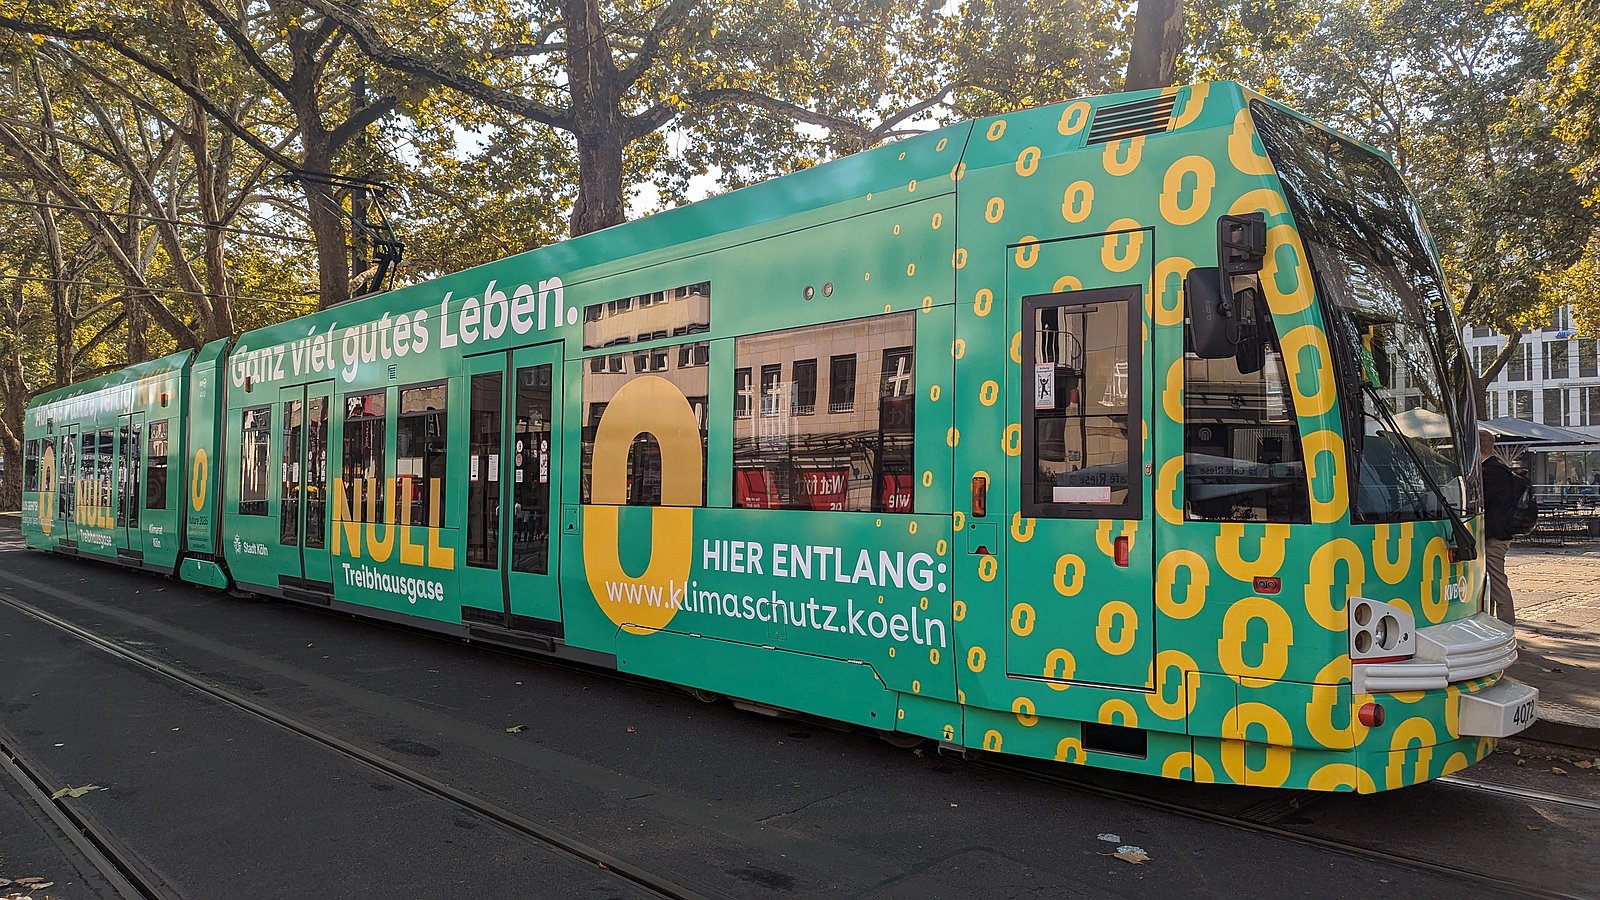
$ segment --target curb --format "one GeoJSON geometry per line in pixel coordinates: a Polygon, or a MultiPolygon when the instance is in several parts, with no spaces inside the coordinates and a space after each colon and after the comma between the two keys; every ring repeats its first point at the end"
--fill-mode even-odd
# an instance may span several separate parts
{"type": "Polygon", "coordinates": [[[1600,753],[1600,729],[1544,719],[1536,721],[1524,731],[1514,737],[1537,741],[1600,753]]]}

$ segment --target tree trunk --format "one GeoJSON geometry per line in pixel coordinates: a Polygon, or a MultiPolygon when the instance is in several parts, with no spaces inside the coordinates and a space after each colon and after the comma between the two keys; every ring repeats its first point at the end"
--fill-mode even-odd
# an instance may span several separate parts
{"type": "Polygon", "coordinates": [[[1139,0],[1130,58],[1123,89],[1131,91],[1172,86],[1175,80],[1177,59],[1183,48],[1183,0],[1139,0]]]}
{"type": "Polygon", "coordinates": [[[614,64],[597,0],[562,0],[562,13],[567,35],[567,61],[579,165],[579,191],[570,220],[570,234],[575,237],[621,223],[626,219],[623,198],[623,154],[626,141],[626,125],[621,104],[620,74],[614,64]]]}
{"type": "MultiPolygon", "coordinates": [[[[1524,336],[1521,331],[1510,331],[1508,340],[1484,372],[1472,372],[1474,400],[1479,420],[1484,421],[1488,420],[1487,390],[1515,353],[1524,336]]],[[[1510,330],[1502,328],[1502,332],[1510,330]]]]}
{"type": "Polygon", "coordinates": [[[315,243],[319,280],[319,306],[325,308],[350,299],[349,263],[343,208],[331,185],[318,177],[326,178],[331,171],[331,149],[320,145],[324,142],[306,133],[315,125],[303,125],[302,133],[307,145],[305,168],[310,177],[302,179],[309,221],[315,243]]]}

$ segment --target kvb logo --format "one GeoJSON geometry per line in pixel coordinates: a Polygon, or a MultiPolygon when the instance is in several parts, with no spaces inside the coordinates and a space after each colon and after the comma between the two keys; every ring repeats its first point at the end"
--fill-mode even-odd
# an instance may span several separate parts
{"type": "Polygon", "coordinates": [[[687,582],[693,558],[693,510],[703,501],[703,449],[698,420],[684,393],[669,380],[651,375],[632,379],[610,400],[597,427],[593,449],[591,505],[586,507],[583,546],[586,577],[599,606],[614,623],[635,634],[645,634],[665,626],[676,612],[675,604],[637,605],[610,594],[608,584],[626,581],[667,592],[687,582]],[[651,433],[661,450],[661,505],[650,510],[649,563],[641,575],[625,573],[619,557],[619,508],[627,503],[628,454],[637,436],[651,433]]]}

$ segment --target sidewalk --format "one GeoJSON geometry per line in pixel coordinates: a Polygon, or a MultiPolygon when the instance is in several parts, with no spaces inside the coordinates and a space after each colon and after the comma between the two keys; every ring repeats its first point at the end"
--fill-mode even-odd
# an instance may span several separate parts
{"type": "Polygon", "coordinates": [[[1513,547],[1508,555],[1507,569],[1515,600],[1520,648],[1519,661],[1508,670],[1510,675],[1541,690],[1539,728],[1549,739],[1600,746],[1600,548],[1513,547]]]}

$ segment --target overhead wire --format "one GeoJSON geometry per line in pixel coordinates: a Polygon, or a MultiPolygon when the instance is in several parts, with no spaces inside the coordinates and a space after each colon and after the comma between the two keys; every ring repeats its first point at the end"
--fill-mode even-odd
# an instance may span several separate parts
{"type": "Polygon", "coordinates": [[[0,203],[73,212],[84,212],[150,222],[176,225],[259,237],[272,238],[294,243],[309,244],[315,243],[311,239],[297,236],[255,230],[165,217],[160,217],[124,211],[98,209],[0,196],[0,203]]]}
{"type": "MultiPolygon", "coordinates": [[[[184,296],[196,296],[213,297],[217,295],[207,292],[199,292],[173,288],[158,287],[137,288],[132,285],[76,279],[65,279],[0,273],[0,280],[7,280],[89,287],[112,288],[120,290],[139,290],[152,294],[174,294],[184,296]]],[[[296,295],[285,292],[281,297],[302,296],[308,299],[302,300],[237,295],[233,295],[228,299],[296,306],[314,305],[318,295],[314,292],[296,295]]]]}

